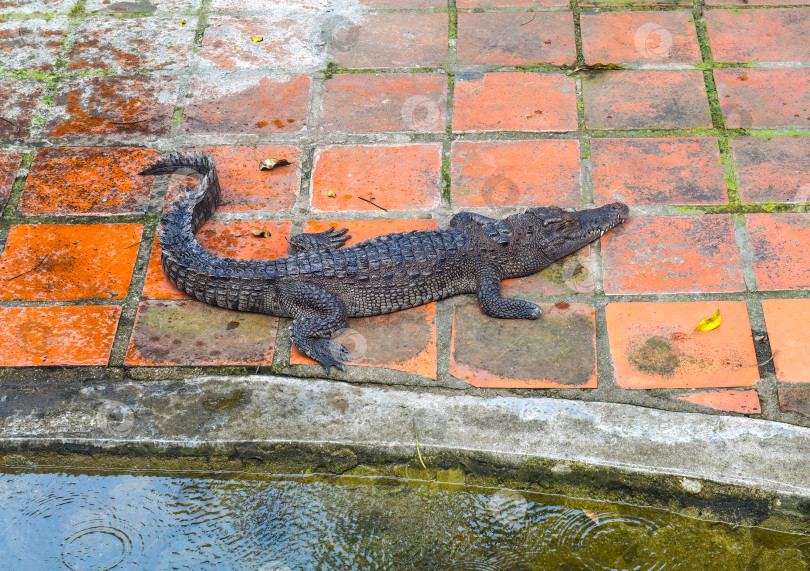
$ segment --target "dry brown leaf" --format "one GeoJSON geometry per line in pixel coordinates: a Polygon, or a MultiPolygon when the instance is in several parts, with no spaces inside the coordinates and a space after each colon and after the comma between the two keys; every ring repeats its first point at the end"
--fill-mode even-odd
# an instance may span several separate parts
{"type": "Polygon", "coordinates": [[[269,231],[260,229],[251,229],[251,231],[252,235],[258,237],[263,238],[267,238],[271,236],[271,234],[269,231]]]}

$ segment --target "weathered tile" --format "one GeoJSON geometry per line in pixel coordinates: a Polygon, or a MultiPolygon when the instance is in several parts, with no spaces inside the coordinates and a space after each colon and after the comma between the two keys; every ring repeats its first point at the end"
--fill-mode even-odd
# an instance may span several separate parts
{"type": "Polygon", "coordinates": [[[762,304],[777,377],[778,381],[793,383],[810,383],[810,348],[806,342],[810,335],[810,299],[764,299],[762,304]]]}
{"type": "Polygon", "coordinates": [[[446,63],[448,44],[448,13],[382,13],[365,15],[360,23],[346,31],[339,30],[330,38],[329,51],[330,60],[342,66],[368,68],[419,67],[433,67],[446,63]]]}
{"type": "Polygon", "coordinates": [[[576,96],[574,80],[560,73],[548,72],[535,73],[523,72],[502,72],[479,74],[456,74],[453,129],[457,131],[560,131],[577,130],[576,96]]]}
{"type": "MultiPolygon", "coordinates": [[[[218,211],[229,212],[246,212],[250,211],[263,212],[284,210],[293,206],[300,189],[301,163],[301,150],[297,147],[285,145],[258,145],[249,147],[227,146],[201,146],[185,150],[206,152],[215,160],[222,193],[218,211]],[[271,170],[261,170],[260,163],[265,159],[283,159],[290,161],[290,165],[278,166],[271,170]]],[[[168,201],[173,200],[179,190],[189,183],[194,184],[194,178],[175,177],[169,182],[168,201]]]]}
{"type": "Polygon", "coordinates": [[[360,0],[361,5],[368,9],[414,9],[437,8],[447,8],[447,3],[442,0],[360,0]]]}
{"type": "Polygon", "coordinates": [[[727,5],[743,7],[756,6],[785,6],[806,4],[807,0],[705,0],[706,6],[712,6],[727,5]]]}
{"type": "Polygon", "coordinates": [[[537,12],[529,13],[496,12],[492,13],[458,13],[457,61],[461,64],[520,65],[544,62],[562,65],[572,63],[576,58],[573,17],[571,12],[537,12]]]}
{"type": "Polygon", "coordinates": [[[78,77],[64,79],[59,85],[57,93],[53,99],[54,111],[46,126],[47,133],[52,136],[91,135],[162,135],[167,133],[172,115],[179,85],[177,77],[119,77],[107,76],[103,77],[78,77]]]}
{"type": "Polygon", "coordinates": [[[780,386],[778,392],[780,407],[784,410],[796,412],[805,416],[810,417],[810,386],[780,386]]]}
{"type": "Polygon", "coordinates": [[[701,301],[697,302],[665,302],[611,303],[606,308],[608,335],[617,383],[624,389],[740,387],[753,385],[759,381],[759,371],[745,302],[731,301],[701,301]],[[718,328],[710,331],[693,331],[700,321],[711,316],[715,310],[721,311],[722,323],[718,328]]]}
{"type": "MultiPolygon", "coordinates": [[[[287,241],[291,226],[290,222],[256,221],[243,221],[219,222],[207,221],[196,235],[200,244],[214,254],[241,259],[263,260],[287,255],[287,241]],[[271,236],[255,236],[253,230],[267,231],[271,236]]],[[[161,249],[155,238],[152,248],[143,291],[143,297],[154,299],[189,299],[189,296],[172,285],[165,275],[161,265],[161,249]]]]}
{"type": "Polygon", "coordinates": [[[745,215],[753,256],[753,263],[758,289],[764,290],[810,289],[810,259],[808,259],[806,245],[810,239],[810,214],[797,213],[789,214],[755,214],[745,215]]]}
{"type": "Polygon", "coordinates": [[[259,134],[300,131],[306,127],[311,79],[304,76],[240,76],[228,73],[193,78],[189,92],[189,100],[185,108],[181,129],[188,133],[255,133],[259,134]]]}
{"type": "Polygon", "coordinates": [[[200,0],[87,0],[86,6],[85,10],[89,13],[107,12],[112,13],[128,13],[126,12],[153,14],[156,11],[176,11],[197,9],[200,4],[200,0]]]}
{"type": "Polygon", "coordinates": [[[544,313],[540,320],[504,320],[491,318],[482,313],[476,302],[459,302],[454,309],[450,370],[450,374],[465,380],[473,386],[485,388],[597,388],[595,328],[594,309],[588,304],[539,304],[544,313]]]}
{"type": "Polygon", "coordinates": [[[119,306],[72,306],[68,307],[0,307],[0,322],[4,323],[0,331],[0,366],[7,367],[34,366],[48,366],[107,365],[121,311],[119,306]]]}
{"type": "Polygon", "coordinates": [[[721,109],[726,126],[732,128],[757,128],[810,127],[810,70],[802,69],[758,68],[747,68],[739,69],[730,68],[713,70],[721,109]]]}
{"type": "Polygon", "coordinates": [[[727,412],[735,412],[743,414],[761,414],[761,408],[757,391],[749,388],[749,390],[729,390],[707,391],[696,391],[675,397],[676,399],[689,402],[717,410],[727,412]]]}
{"type": "Polygon", "coordinates": [[[116,71],[154,69],[177,69],[187,64],[195,33],[194,25],[180,25],[181,19],[176,17],[155,17],[151,18],[94,18],[85,20],[77,32],[74,48],[71,53],[68,70],[95,70],[116,71]]]}
{"type": "Polygon", "coordinates": [[[0,213],[6,205],[9,198],[12,187],[15,180],[17,171],[22,161],[23,155],[18,153],[0,151],[0,213]]]}
{"type": "Polygon", "coordinates": [[[52,70],[68,26],[68,19],[64,17],[56,17],[49,20],[40,19],[0,22],[0,52],[3,58],[0,68],[12,70],[29,70],[48,71],[52,70]]]}
{"type": "Polygon", "coordinates": [[[278,319],[267,315],[226,310],[195,301],[149,301],[140,303],[125,362],[126,365],[258,365],[271,363],[275,344],[278,319]]]}
{"type": "Polygon", "coordinates": [[[806,168],[810,161],[810,137],[776,137],[769,139],[757,138],[731,138],[730,142],[737,176],[739,193],[743,202],[810,202],[810,171],[806,168]]]}
{"type": "Polygon", "coordinates": [[[694,22],[689,11],[625,11],[594,13],[582,13],[581,19],[583,51],[587,63],[700,63],[702,59],[697,39],[694,22]]]}
{"type": "Polygon", "coordinates": [[[730,217],[725,215],[701,215],[699,216],[632,217],[602,238],[604,289],[606,294],[631,294],[744,291],[744,285],[739,255],[734,238],[734,228],[730,217]]]}
{"type": "Polygon", "coordinates": [[[0,139],[9,138],[23,138],[28,136],[30,127],[40,100],[44,97],[46,90],[46,84],[32,81],[0,80],[0,139]]]}
{"type": "Polygon", "coordinates": [[[397,146],[335,146],[319,149],[316,153],[313,169],[311,200],[313,209],[324,211],[369,211],[378,212],[379,208],[362,199],[370,200],[388,210],[406,210],[428,208],[438,205],[440,201],[441,148],[439,144],[412,144],[397,146]],[[334,196],[329,197],[329,191],[333,192],[334,196]]]}
{"type": "Polygon", "coordinates": [[[772,10],[708,10],[705,14],[712,52],[715,60],[721,62],[810,62],[810,51],[807,40],[807,32],[810,27],[810,8],[785,8],[772,10]]]}
{"type": "Polygon", "coordinates": [[[552,7],[569,7],[569,2],[562,0],[457,0],[456,5],[458,9],[491,8],[530,8],[541,7],[545,8],[552,7]]]}
{"type": "MultiPolygon", "coordinates": [[[[346,364],[351,366],[375,367],[402,371],[435,379],[437,375],[437,335],[435,321],[436,305],[432,303],[426,305],[390,314],[358,319],[349,319],[347,329],[333,339],[343,343],[348,350],[352,360],[346,364]]],[[[316,364],[293,346],[289,360],[292,365],[316,364]]]]}
{"type": "Polygon", "coordinates": [[[633,205],[652,204],[727,204],[728,199],[717,139],[712,138],[593,139],[591,143],[591,155],[593,166],[593,189],[595,204],[603,204],[618,201],[633,205]]]}
{"type": "Polygon", "coordinates": [[[0,261],[1,300],[60,301],[100,298],[119,299],[126,297],[141,238],[142,226],[138,224],[113,224],[67,225],[44,224],[40,225],[15,225],[11,227],[0,261]]]}
{"type": "Polygon", "coordinates": [[[66,14],[72,7],[77,0],[0,0],[0,14],[17,13],[27,14],[42,13],[61,13],[66,14]]]}
{"type": "Polygon", "coordinates": [[[144,212],[149,204],[152,187],[152,179],[137,175],[140,171],[160,157],[158,152],[141,148],[79,147],[50,147],[39,151],[32,165],[18,208],[21,213],[39,215],[56,215],[75,214],[96,215],[144,212]]]}
{"type": "Polygon", "coordinates": [[[451,199],[454,206],[465,207],[493,207],[555,205],[563,207],[576,207],[582,205],[582,196],[579,159],[580,155],[579,142],[571,140],[547,140],[540,141],[454,142],[452,146],[451,199]]]}
{"type": "Polygon", "coordinates": [[[670,70],[617,70],[586,73],[582,81],[586,123],[589,128],[598,129],[665,129],[711,127],[711,121],[702,72],[689,70],[678,71],[670,70]]]}
{"type": "Polygon", "coordinates": [[[444,130],[447,81],[445,74],[427,73],[414,74],[394,73],[375,74],[340,74],[325,82],[323,89],[321,130],[347,132],[412,131],[426,132],[439,132],[444,130]]]}

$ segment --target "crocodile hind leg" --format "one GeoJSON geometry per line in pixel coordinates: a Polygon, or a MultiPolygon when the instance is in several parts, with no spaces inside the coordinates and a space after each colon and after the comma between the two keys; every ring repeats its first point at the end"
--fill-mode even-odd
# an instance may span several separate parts
{"type": "Polygon", "coordinates": [[[540,307],[533,303],[518,299],[501,297],[500,292],[500,276],[496,268],[486,265],[479,273],[478,280],[478,298],[481,309],[489,316],[502,319],[537,319],[541,313],[540,307]]]}
{"type": "Polygon", "coordinates": [[[279,287],[282,304],[288,308],[295,319],[290,326],[291,342],[303,353],[323,366],[328,376],[332,365],[345,372],[344,361],[351,361],[347,348],[331,339],[333,335],[346,327],[347,315],[342,303],[331,293],[313,284],[305,283],[295,283],[279,287]]]}
{"type": "Polygon", "coordinates": [[[336,231],[334,227],[326,231],[318,233],[304,233],[292,236],[289,240],[288,255],[293,255],[307,251],[324,252],[333,249],[340,248],[351,236],[346,235],[348,229],[344,228],[336,231]]]}

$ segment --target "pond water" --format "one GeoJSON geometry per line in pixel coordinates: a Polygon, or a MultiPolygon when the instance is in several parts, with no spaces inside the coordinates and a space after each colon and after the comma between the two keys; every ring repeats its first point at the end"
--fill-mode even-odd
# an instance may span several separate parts
{"type": "Polygon", "coordinates": [[[518,491],[386,478],[286,476],[194,473],[145,473],[115,474],[73,471],[54,473],[0,473],[0,568],[43,570],[170,569],[258,569],[263,571],[381,569],[514,570],[583,569],[610,570],[723,569],[804,570],[810,568],[810,536],[699,520],[656,509],[518,491]]]}

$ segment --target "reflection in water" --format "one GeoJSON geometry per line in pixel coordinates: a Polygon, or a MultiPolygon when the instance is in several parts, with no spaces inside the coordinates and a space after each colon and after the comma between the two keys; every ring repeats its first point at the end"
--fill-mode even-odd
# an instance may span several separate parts
{"type": "Polygon", "coordinates": [[[74,571],[120,569],[245,569],[266,571],[376,569],[438,569],[455,571],[620,569],[627,570],[723,569],[802,570],[810,568],[810,538],[755,528],[737,527],[685,518],[664,511],[522,492],[409,481],[341,477],[331,482],[308,478],[250,476],[231,479],[196,474],[180,475],[0,474],[0,558],[4,569],[69,569],[74,571]]]}

